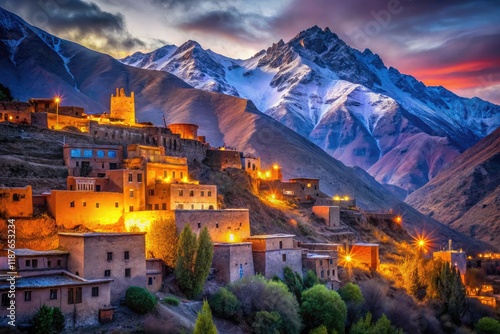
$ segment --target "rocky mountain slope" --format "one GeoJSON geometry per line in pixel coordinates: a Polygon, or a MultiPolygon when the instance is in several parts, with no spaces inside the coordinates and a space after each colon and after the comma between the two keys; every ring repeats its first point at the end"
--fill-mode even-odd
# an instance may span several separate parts
{"type": "Polygon", "coordinates": [[[121,60],[124,64],[173,73],[197,88],[243,97],[252,100],[258,109],[271,116],[319,146],[332,156],[349,166],[358,166],[366,170],[380,182],[399,187],[408,192],[414,191],[434,177],[441,168],[481,138],[490,133],[500,125],[500,107],[476,98],[472,99],[461,98],[441,87],[427,87],[413,77],[402,74],[392,67],[387,68],[379,57],[367,49],[363,52],[351,48],[327,28],[322,30],[316,26],[302,32],[285,44],[282,40],[247,60],[234,60],[204,49],[197,43],[191,40],[178,47],[169,45],[147,54],[136,53],[121,60]],[[421,153],[421,149],[427,150],[425,156],[421,153]],[[414,141],[423,141],[418,146],[414,141]]]}
{"type": "MultiPolygon", "coordinates": [[[[386,210],[391,208],[405,215],[404,226],[420,230],[424,223],[445,240],[450,237],[463,240],[472,245],[472,241],[461,236],[452,230],[431,219],[427,218],[414,209],[400,201],[360,168],[349,168],[303,137],[270,117],[260,112],[251,101],[231,96],[195,89],[172,74],[136,68],[125,65],[107,55],[92,51],[72,42],[62,40],[28,24],[17,16],[0,8],[0,81],[10,87],[15,97],[24,100],[34,96],[45,97],[60,93],[63,97],[63,105],[74,105],[85,106],[88,112],[100,113],[106,110],[111,92],[117,87],[124,87],[127,92],[135,91],[137,116],[140,121],[150,121],[161,126],[165,117],[166,123],[181,122],[196,123],[200,125],[200,135],[205,135],[208,141],[215,146],[225,143],[238,149],[260,156],[265,163],[277,162],[281,165],[285,178],[306,176],[321,178],[320,190],[329,195],[340,194],[355,197],[359,206],[365,209],[386,210]]],[[[17,142],[16,138],[7,136],[5,140],[17,142]]]]}
{"type": "Polygon", "coordinates": [[[489,243],[498,245],[500,241],[500,129],[497,130],[480,141],[455,159],[451,164],[440,171],[437,176],[426,185],[409,196],[405,201],[420,211],[440,221],[461,232],[489,243]]]}

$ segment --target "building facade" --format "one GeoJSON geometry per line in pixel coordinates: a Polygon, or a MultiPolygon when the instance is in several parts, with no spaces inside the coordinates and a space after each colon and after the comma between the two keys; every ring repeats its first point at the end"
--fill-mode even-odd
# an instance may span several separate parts
{"type": "Polygon", "coordinates": [[[215,270],[215,276],[218,281],[224,283],[231,283],[244,277],[248,277],[255,274],[252,251],[252,244],[249,242],[237,242],[233,243],[214,243],[214,254],[212,262],[212,266],[215,270]]]}

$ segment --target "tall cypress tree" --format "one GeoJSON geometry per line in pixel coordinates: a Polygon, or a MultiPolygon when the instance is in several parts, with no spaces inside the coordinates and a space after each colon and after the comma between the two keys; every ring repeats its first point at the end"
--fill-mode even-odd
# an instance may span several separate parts
{"type": "Polygon", "coordinates": [[[178,243],[177,262],[176,260],[175,275],[176,279],[181,290],[188,295],[191,296],[193,281],[194,265],[196,253],[196,234],[191,229],[189,225],[186,225],[180,235],[178,243]]]}
{"type": "Polygon", "coordinates": [[[195,262],[194,267],[194,273],[192,290],[192,294],[196,296],[201,293],[204,284],[208,276],[212,262],[213,254],[213,243],[209,234],[207,227],[203,227],[198,238],[195,262]]]}
{"type": "Polygon", "coordinates": [[[462,318],[465,314],[467,310],[466,291],[465,287],[461,279],[460,272],[456,268],[452,268],[452,275],[451,288],[449,300],[448,311],[452,319],[456,324],[460,323],[462,318]]]}
{"type": "Polygon", "coordinates": [[[207,301],[205,300],[203,303],[202,308],[198,315],[193,333],[194,334],[217,334],[217,330],[215,325],[213,322],[211,310],[207,301]]]}

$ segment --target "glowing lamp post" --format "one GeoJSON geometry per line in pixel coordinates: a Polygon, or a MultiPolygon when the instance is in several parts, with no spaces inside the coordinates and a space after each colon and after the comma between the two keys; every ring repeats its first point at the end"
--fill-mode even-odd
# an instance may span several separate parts
{"type": "Polygon", "coordinates": [[[58,108],[61,101],[61,98],[60,97],[56,97],[55,96],[54,101],[56,104],[56,130],[58,127],[58,108]]]}
{"type": "Polygon", "coordinates": [[[230,233],[232,234],[229,234],[229,240],[230,242],[234,242],[234,234],[230,233]]]}

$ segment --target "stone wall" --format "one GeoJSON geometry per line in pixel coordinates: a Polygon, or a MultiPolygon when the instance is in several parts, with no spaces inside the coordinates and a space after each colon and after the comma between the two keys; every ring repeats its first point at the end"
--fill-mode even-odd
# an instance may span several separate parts
{"type": "Polygon", "coordinates": [[[214,243],[214,256],[212,262],[212,267],[216,269],[216,279],[222,283],[228,283],[233,282],[243,277],[248,277],[254,275],[254,268],[252,250],[252,243],[245,242],[241,243],[214,243]]]}
{"type": "Polygon", "coordinates": [[[290,267],[294,271],[302,275],[302,251],[299,249],[279,249],[281,250],[263,251],[253,251],[253,256],[255,271],[256,274],[261,274],[270,279],[276,275],[277,276],[283,279],[283,271],[286,266],[290,267]]]}
{"type": "Polygon", "coordinates": [[[336,227],[340,226],[340,207],[338,206],[313,206],[312,210],[315,215],[324,219],[325,221],[326,226],[331,227],[336,227]]]}
{"type": "Polygon", "coordinates": [[[23,188],[0,188],[0,211],[5,215],[10,218],[21,217],[29,217],[33,215],[32,188],[31,186],[27,186],[23,188]]]}
{"type": "Polygon", "coordinates": [[[236,168],[241,169],[242,165],[240,157],[240,152],[232,150],[208,149],[206,153],[207,161],[206,159],[206,164],[212,168],[216,170],[222,170],[228,168],[236,168]]]}
{"type": "Polygon", "coordinates": [[[350,250],[354,262],[363,264],[367,265],[370,269],[375,271],[378,270],[380,262],[379,257],[379,244],[365,244],[360,243],[352,245],[350,250]]]}
{"type": "Polygon", "coordinates": [[[131,96],[126,96],[125,92],[123,88],[117,89],[116,90],[116,95],[111,94],[110,105],[110,117],[124,120],[125,124],[135,124],[135,111],[134,92],[131,92],[131,96]]]}
{"type": "Polygon", "coordinates": [[[207,227],[213,242],[225,243],[226,242],[240,242],[245,241],[250,236],[249,209],[229,209],[227,210],[175,210],[175,218],[177,229],[180,233],[186,224],[189,224],[194,232],[198,234],[203,227],[207,227]]]}

